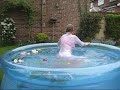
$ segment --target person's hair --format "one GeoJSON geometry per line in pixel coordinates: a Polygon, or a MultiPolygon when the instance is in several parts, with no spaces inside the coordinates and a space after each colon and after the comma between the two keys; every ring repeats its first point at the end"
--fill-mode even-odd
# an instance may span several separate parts
{"type": "Polygon", "coordinates": [[[74,26],[72,24],[68,24],[66,28],[66,32],[72,32],[74,30],[74,26]]]}

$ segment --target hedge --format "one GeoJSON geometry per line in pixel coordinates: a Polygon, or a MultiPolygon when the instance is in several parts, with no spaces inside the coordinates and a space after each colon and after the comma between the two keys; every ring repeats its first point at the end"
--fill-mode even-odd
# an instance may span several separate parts
{"type": "Polygon", "coordinates": [[[119,40],[120,38],[120,15],[117,15],[109,14],[105,16],[106,24],[106,29],[105,34],[107,38],[112,38],[114,40],[119,40]]]}
{"type": "Polygon", "coordinates": [[[92,14],[86,13],[88,14],[83,14],[80,19],[80,27],[78,31],[78,37],[82,39],[83,40],[91,41],[91,40],[95,38],[96,33],[98,33],[100,29],[100,25],[99,24],[102,18],[99,14],[90,13],[92,14]]]}

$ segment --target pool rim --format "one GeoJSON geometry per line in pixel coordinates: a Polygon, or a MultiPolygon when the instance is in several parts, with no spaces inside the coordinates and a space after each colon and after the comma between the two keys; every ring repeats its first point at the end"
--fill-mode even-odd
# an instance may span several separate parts
{"type": "MultiPolygon", "coordinates": [[[[74,71],[81,70],[85,70],[86,69],[87,70],[95,68],[99,68],[105,66],[109,66],[107,65],[111,66],[115,66],[113,65],[115,64],[119,65],[116,67],[119,67],[120,65],[120,61],[117,62],[104,65],[97,66],[84,68],[47,68],[33,67],[25,66],[17,64],[11,63],[13,62],[7,62],[9,61],[5,60],[5,57],[12,51],[18,51],[22,49],[24,50],[24,48],[27,49],[27,48],[31,48],[39,46],[48,46],[55,45],[56,47],[57,43],[41,43],[39,44],[33,44],[24,46],[18,47],[7,52],[3,55],[1,59],[2,59],[3,63],[7,63],[7,64],[21,68],[25,68],[31,70],[35,70],[50,71],[71,71],[76,70],[74,71]]],[[[89,45],[101,46],[113,49],[118,50],[120,50],[120,48],[115,46],[105,44],[99,43],[92,43],[89,45]]]]}

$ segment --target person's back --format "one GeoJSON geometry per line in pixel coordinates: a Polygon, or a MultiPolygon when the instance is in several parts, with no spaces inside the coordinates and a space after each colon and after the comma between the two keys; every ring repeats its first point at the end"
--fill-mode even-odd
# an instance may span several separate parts
{"type": "Polygon", "coordinates": [[[67,57],[72,55],[72,48],[76,47],[75,46],[75,44],[77,44],[83,46],[87,45],[88,44],[83,42],[75,35],[73,35],[73,31],[74,29],[73,25],[69,24],[68,26],[67,24],[66,34],[62,35],[58,42],[58,47],[59,45],[60,49],[58,56],[63,57],[67,57]]]}
{"type": "Polygon", "coordinates": [[[78,39],[76,35],[73,35],[69,33],[64,34],[60,39],[59,42],[60,49],[60,52],[64,52],[68,51],[71,52],[72,50],[72,48],[74,48],[76,43],[77,44],[78,44],[82,46],[84,45],[84,41],[83,43],[82,41],[78,39]]]}
{"type": "Polygon", "coordinates": [[[67,33],[63,35],[60,40],[60,46],[59,44],[60,48],[60,52],[71,51],[74,46],[75,48],[75,44],[74,35],[67,33]]]}

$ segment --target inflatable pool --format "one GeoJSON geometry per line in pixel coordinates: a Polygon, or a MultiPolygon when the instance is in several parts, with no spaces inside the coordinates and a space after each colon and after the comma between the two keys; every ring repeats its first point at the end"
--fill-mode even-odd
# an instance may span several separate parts
{"type": "Polygon", "coordinates": [[[82,90],[95,89],[93,90],[100,89],[112,89],[112,90],[116,89],[120,89],[120,77],[119,79],[120,73],[120,48],[114,46],[98,43],[93,43],[89,46],[83,47],[76,46],[73,50],[73,55],[77,57],[86,57],[81,59],[83,60],[76,60],[72,61],[65,59],[67,60],[62,60],[58,58],[56,58],[59,51],[59,46],[58,48],[57,43],[42,43],[40,44],[35,44],[19,47],[12,50],[8,52],[3,55],[1,64],[4,71],[4,76],[2,81],[1,88],[3,90],[11,89],[12,90],[36,90],[62,90],[69,90],[73,89],[74,90],[79,89],[77,90],[82,90]]]}

